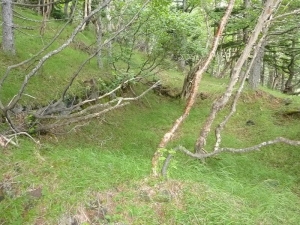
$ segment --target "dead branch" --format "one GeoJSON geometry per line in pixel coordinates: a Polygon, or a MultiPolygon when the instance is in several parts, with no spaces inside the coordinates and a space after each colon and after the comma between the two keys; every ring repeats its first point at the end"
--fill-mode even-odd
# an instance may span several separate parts
{"type": "Polygon", "coordinates": [[[111,111],[122,107],[129,104],[129,102],[127,102],[120,104],[116,104],[116,105],[106,109],[99,112],[93,113],[78,117],[72,118],[68,120],[62,122],[61,120],[56,120],[54,123],[46,125],[38,125],[40,126],[35,129],[36,132],[44,131],[48,131],[52,129],[60,127],[69,125],[71,124],[80,122],[92,119],[92,118],[96,118],[102,115],[111,111]]]}
{"type": "Polygon", "coordinates": [[[19,133],[15,133],[10,135],[5,135],[7,136],[0,134],[0,146],[3,147],[7,147],[8,144],[11,144],[17,147],[19,146],[17,137],[21,135],[24,135],[30,138],[35,144],[40,145],[39,141],[36,140],[30,135],[26,132],[17,132],[19,133]],[[13,141],[13,139],[16,139],[16,141],[13,141]]]}
{"type": "MultiPolygon", "coordinates": [[[[35,59],[44,52],[57,40],[60,35],[65,29],[72,19],[74,12],[73,13],[70,18],[57,33],[47,45],[45,46],[38,52],[30,58],[25,60],[21,62],[7,67],[5,73],[0,80],[0,89],[2,88],[3,84],[7,78],[11,70],[26,64],[34,60],[35,59]]],[[[4,113],[9,109],[5,109],[2,103],[1,98],[0,101],[0,108],[4,113]]],[[[12,105],[12,107],[13,109],[14,105],[12,105]]],[[[20,98],[20,97],[17,100],[17,102],[20,98]]],[[[18,96],[14,96],[14,98],[18,96]]],[[[9,106],[11,104],[10,102],[9,106]]]]}
{"type": "Polygon", "coordinates": [[[13,136],[12,138],[8,138],[3,135],[0,134],[0,146],[4,148],[7,147],[8,144],[13,144],[11,145],[17,146],[17,142],[16,144],[13,140],[12,142],[13,136]]]}
{"type": "Polygon", "coordinates": [[[278,16],[272,18],[272,20],[282,19],[280,18],[285,17],[291,15],[296,15],[300,14],[300,9],[297,9],[293,11],[288,13],[282,14],[278,16]]]}
{"type": "Polygon", "coordinates": [[[285,138],[281,137],[277,137],[276,139],[260,143],[260,144],[250,147],[246,148],[242,148],[238,149],[234,148],[226,148],[226,147],[219,149],[223,152],[239,153],[243,153],[247,152],[256,151],[260,150],[261,148],[266,146],[275,144],[279,143],[283,143],[294,146],[300,146],[300,141],[292,140],[285,138]]]}
{"type": "Polygon", "coordinates": [[[81,30],[81,28],[85,22],[89,20],[92,16],[99,12],[102,9],[106,7],[106,5],[112,0],[106,0],[106,1],[93,11],[92,11],[90,15],[84,19],[82,21],[74,30],[71,35],[61,46],[54,50],[48,53],[40,59],[36,66],[31,70],[31,72],[26,75],[22,84],[17,94],[15,95],[11,101],[11,104],[7,105],[4,109],[4,111],[6,111],[12,109],[20,99],[29,81],[37,72],[48,59],[57,54],[63,50],[73,41],[76,36],[81,30]]]}
{"type": "Polygon", "coordinates": [[[138,80],[141,78],[137,77],[135,78],[131,78],[119,85],[111,91],[104,94],[96,98],[88,99],[68,107],[63,103],[62,99],[56,102],[38,110],[37,112],[33,114],[36,118],[41,119],[68,119],[72,118],[86,114],[91,111],[97,109],[111,107],[111,105],[116,103],[119,104],[124,101],[133,101],[137,100],[142,97],[151,90],[157,87],[160,83],[160,80],[154,84],[148,89],[140,95],[136,97],[129,98],[117,97],[105,103],[95,103],[102,99],[113,95],[117,91],[121,89],[123,85],[128,83],[134,80],[138,80]],[[86,105],[92,103],[95,105],[86,106],[86,105]],[[85,109],[81,109],[84,105],[85,109]],[[58,113],[60,115],[54,115],[58,113]],[[51,108],[51,110],[48,109],[51,108]]]}
{"type": "MultiPolygon", "coordinates": [[[[224,147],[214,151],[210,153],[200,154],[202,153],[194,153],[182,146],[179,146],[173,149],[176,151],[180,151],[189,156],[193,158],[195,158],[201,160],[215,156],[223,152],[238,153],[245,153],[250,152],[257,151],[261,150],[262,147],[265,147],[269,145],[275,145],[273,144],[283,143],[294,146],[300,146],[300,141],[291,140],[286,138],[281,137],[277,137],[277,138],[267,141],[261,143],[250,147],[236,149],[238,148],[232,148],[224,147]]],[[[164,163],[162,172],[165,177],[171,158],[170,154],[167,159],[164,163]]]]}
{"type": "Polygon", "coordinates": [[[46,131],[55,128],[60,127],[79,122],[89,120],[93,118],[96,118],[113,110],[120,108],[129,104],[133,101],[136,101],[140,99],[145,96],[148,92],[156,87],[160,84],[160,81],[158,81],[149,88],[136,97],[119,97],[112,100],[104,104],[98,104],[90,106],[85,109],[73,114],[67,115],[55,115],[43,116],[35,114],[34,115],[37,119],[41,119],[39,120],[46,119],[49,123],[48,119],[53,119],[56,121],[50,124],[41,124],[34,130],[37,131],[46,131]],[[93,111],[101,109],[97,112],[89,112],[93,110],[93,111]]]}
{"type": "Polygon", "coordinates": [[[172,154],[169,154],[165,160],[161,171],[162,177],[166,178],[167,176],[167,172],[168,166],[173,156],[172,154]]]}
{"type": "MultiPolygon", "coordinates": [[[[78,69],[74,74],[67,85],[66,86],[62,94],[62,97],[63,99],[69,89],[70,88],[82,69],[83,69],[86,64],[93,58],[97,56],[100,51],[101,51],[103,47],[107,45],[112,41],[125,30],[130,26],[133,24],[133,23],[138,17],[141,12],[151,0],[146,0],[139,10],[131,19],[129,22],[117,31],[115,32],[113,36],[105,40],[98,48],[96,52],[95,52],[91,55],[80,65],[78,69]]],[[[93,13],[95,10],[85,18],[81,24],[81,26],[77,26],[80,28],[80,30],[84,23],[94,15],[93,13]]],[[[110,1],[109,0],[105,6],[108,5],[110,1]]],[[[99,8],[99,10],[97,12],[101,10],[99,8]]]]}
{"type": "Polygon", "coordinates": [[[193,158],[199,159],[203,159],[211,157],[219,154],[223,152],[238,153],[243,153],[262,150],[260,148],[265,147],[269,145],[273,145],[279,143],[283,143],[294,146],[300,146],[300,141],[293,140],[282,137],[278,137],[274,139],[267,141],[261,143],[250,147],[244,148],[232,148],[224,147],[220,148],[217,150],[210,153],[203,154],[201,153],[194,153],[182,146],[179,146],[173,149],[180,151],[193,158]]]}

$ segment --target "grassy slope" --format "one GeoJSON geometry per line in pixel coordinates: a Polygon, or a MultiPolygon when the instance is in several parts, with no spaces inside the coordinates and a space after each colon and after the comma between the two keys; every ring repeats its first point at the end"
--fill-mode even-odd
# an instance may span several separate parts
{"type": "MultiPolygon", "coordinates": [[[[93,121],[83,127],[78,127],[70,132],[54,136],[41,137],[41,146],[35,146],[29,139],[20,139],[20,148],[0,149],[0,180],[5,192],[4,198],[0,203],[0,224],[66,224],[70,217],[74,216],[81,222],[85,221],[91,224],[113,224],[119,222],[127,224],[298,224],[300,220],[300,212],[299,147],[279,145],[264,148],[259,152],[241,155],[224,154],[208,160],[204,165],[179,153],[175,157],[169,170],[170,181],[164,182],[149,179],[151,157],[161,137],[180,114],[184,106],[181,102],[155,95],[151,93],[139,102],[93,121]],[[42,196],[32,196],[32,190],[42,190],[42,196]]],[[[246,147],[280,135],[295,139],[300,137],[299,119],[281,117],[280,113],[290,108],[299,107],[300,102],[298,97],[293,97],[293,103],[287,107],[279,98],[286,98],[276,92],[278,99],[260,91],[256,92],[246,91],[235,115],[226,128],[223,139],[224,145],[232,147],[246,147]],[[244,125],[249,118],[255,122],[254,126],[244,125]]],[[[54,68],[49,64],[28,89],[28,94],[40,96],[40,101],[47,101],[48,93],[54,98],[61,85],[53,87],[51,77],[59,84],[72,74],[70,68],[75,69],[85,57],[84,53],[68,48],[64,54],[64,61],[58,57],[53,59],[54,68]],[[41,94],[33,87],[37,83],[42,85],[46,94],[41,94]]],[[[180,144],[192,149],[202,123],[208,113],[211,102],[226,86],[225,81],[205,77],[200,88],[208,97],[204,100],[199,100],[170,147],[180,144]]],[[[180,87],[183,76],[171,70],[161,73],[164,83],[180,87]]],[[[33,42],[30,49],[21,39],[19,34],[18,45],[20,59],[28,57],[29,52],[40,47],[39,42],[33,42]]],[[[100,73],[93,66],[89,66],[81,79],[100,73]]],[[[6,86],[1,95],[13,95],[14,86],[6,86]]],[[[1,63],[1,74],[4,66],[18,60],[6,58],[1,63]]],[[[15,75],[22,77],[24,70],[16,70],[15,75]]],[[[88,40],[88,32],[80,38],[88,40]]],[[[208,148],[212,143],[213,137],[209,138],[208,148]]]]}

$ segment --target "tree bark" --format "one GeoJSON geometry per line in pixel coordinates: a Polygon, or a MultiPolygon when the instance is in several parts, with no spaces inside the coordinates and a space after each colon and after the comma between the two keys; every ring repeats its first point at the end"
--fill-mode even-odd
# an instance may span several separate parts
{"type": "Polygon", "coordinates": [[[69,1],[66,1],[64,4],[64,12],[65,18],[68,18],[69,16],[68,12],[69,10],[69,1]]]}
{"type": "Polygon", "coordinates": [[[249,77],[249,82],[250,86],[253,90],[257,89],[260,83],[260,81],[263,65],[263,60],[265,49],[266,41],[265,39],[261,46],[255,59],[254,58],[254,63],[251,69],[251,71],[249,77]]]}
{"type": "Polygon", "coordinates": [[[3,22],[2,31],[2,49],[5,53],[9,53],[10,54],[15,55],[14,35],[13,14],[12,0],[3,0],[2,3],[2,18],[3,22]]]}
{"type": "Polygon", "coordinates": [[[294,39],[290,40],[292,41],[290,57],[290,62],[287,69],[288,69],[288,71],[289,75],[284,87],[283,93],[285,93],[289,94],[293,93],[293,87],[292,82],[294,78],[296,73],[295,73],[296,55],[297,55],[295,51],[296,40],[294,39]]]}
{"type": "Polygon", "coordinates": [[[97,38],[97,62],[98,68],[102,68],[103,67],[102,56],[102,34],[103,36],[102,23],[101,18],[99,15],[95,22],[97,38]]]}

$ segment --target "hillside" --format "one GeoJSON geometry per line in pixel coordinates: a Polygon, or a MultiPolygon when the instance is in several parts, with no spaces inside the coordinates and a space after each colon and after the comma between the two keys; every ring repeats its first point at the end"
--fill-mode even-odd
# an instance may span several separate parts
{"type": "MultiPolygon", "coordinates": [[[[207,160],[203,163],[180,153],[176,153],[169,168],[167,180],[159,180],[149,177],[151,170],[151,159],[164,133],[181,114],[185,105],[184,101],[150,91],[147,95],[131,104],[82,123],[57,129],[44,135],[33,134],[33,139],[38,140],[39,144],[34,143],[31,139],[25,136],[18,136],[18,147],[11,145],[0,150],[0,224],[58,224],[62,225],[87,224],[243,224],[298,224],[300,220],[300,152],[300,148],[282,144],[265,147],[261,151],[244,154],[221,154],[207,160]]],[[[222,145],[232,147],[248,147],[279,136],[295,139],[300,138],[299,115],[291,112],[297,111],[300,106],[299,96],[289,96],[264,88],[254,91],[247,88],[240,99],[238,110],[226,127],[222,145]],[[247,124],[250,119],[253,123],[247,124]]],[[[57,98],[76,69],[89,55],[74,43],[61,54],[52,58],[34,78],[28,87],[26,94],[35,97],[34,104],[43,105],[57,98]]],[[[202,124],[209,112],[212,103],[226,88],[226,80],[213,78],[206,73],[201,84],[197,101],[189,116],[169,146],[170,149],[180,144],[192,150],[202,124]]],[[[17,36],[18,53],[16,57],[9,57],[0,53],[0,72],[2,76],[8,66],[23,60],[37,51],[43,44],[43,40],[39,42],[30,35],[17,36]]],[[[151,75],[147,79],[161,79],[162,85],[176,92],[181,89],[184,75],[175,69],[171,61],[169,65],[163,65],[155,76],[151,75]]],[[[10,82],[0,89],[1,98],[7,101],[13,96],[24,75],[31,68],[24,66],[13,71],[10,82]]],[[[72,93],[82,89],[80,82],[96,77],[104,79],[115,73],[107,68],[99,70],[92,59],[78,80],[77,86],[72,93]]],[[[87,30],[80,34],[76,43],[83,43],[87,46],[93,42],[93,31],[87,30]]],[[[135,93],[140,93],[148,87],[137,83],[131,87],[135,93]]],[[[50,31],[58,30],[62,25],[59,21],[49,27],[50,31]]],[[[62,43],[71,28],[62,34],[57,44],[62,43]]],[[[25,96],[22,100],[22,104],[31,104],[33,100],[25,96]]],[[[213,136],[211,135],[206,149],[211,149],[213,145],[213,136]]],[[[135,63],[142,59],[142,54],[137,52],[135,63]]],[[[44,40],[50,39],[53,32],[47,32],[44,40]]],[[[0,133],[7,128],[2,122],[0,133]]],[[[26,12],[34,18],[38,16],[26,12]]]]}

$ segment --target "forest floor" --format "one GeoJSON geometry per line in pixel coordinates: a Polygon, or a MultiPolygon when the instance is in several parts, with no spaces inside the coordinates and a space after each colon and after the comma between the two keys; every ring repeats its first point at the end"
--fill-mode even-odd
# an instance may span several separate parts
{"type": "MultiPolygon", "coordinates": [[[[129,105],[77,126],[68,126],[46,135],[36,135],[37,144],[27,137],[19,137],[17,147],[11,145],[0,149],[0,225],[13,224],[57,224],[62,225],[91,224],[149,224],[153,225],[192,224],[271,224],[298,225],[300,220],[300,147],[278,144],[263,148],[259,151],[243,154],[224,153],[209,159],[202,163],[179,152],[174,155],[168,170],[168,180],[150,178],[152,156],[164,134],[184,110],[185,101],[151,92],[143,98],[129,105]]],[[[242,95],[235,114],[228,123],[223,133],[222,145],[228,147],[247,147],[281,136],[295,140],[300,138],[299,114],[295,113],[300,109],[300,97],[287,95],[262,87],[254,92],[247,87],[242,95]]],[[[31,80],[26,92],[41,102],[48,102],[55,99],[76,69],[89,55],[72,46],[46,63],[41,71],[31,80]]],[[[209,113],[212,102],[226,89],[227,79],[215,79],[206,73],[200,85],[199,95],[192,111],[167,148],[171,149],[181,144],[192,151],[202,124],[209,113]]],[[[0,54],[0,74],[4,73],[7,66],[28,58],[41,48],[64,23],[56,22],[48,25],[48,30],[42,40],[36,38],[38,34],[26,35],[19,34],[16,38],[17,57],[10,58],[0,54]]],[[[172,94],[180,91],[185,76],[172,65],[161,70],[157,77],[172,94]]],[[[1,88],[0,93],[1,99],[4,103],[14,96],[25,73],[30,70],[31,66],[16,69],[1,88]]],[[[99,70],[95,61],[91,60],[85,71],[79,79],[83,81],[100,75],[109,76],[106,70],[99,70]]],[[[86,30],[81,33],[76,41],[88,45],[93,44],[94,32],[86,30]]],[[[215,135],[211,134],[207,142],[207,150],[212,149],[215,135]]],[[[60,43],[74,29],[70,27],[60,35],[60,43]]],[[[136,93],[141,93],[145,87],[138,85],[132,87],[136,93]]],[[[229,109],[225,108],[216,122],[223,118],[229,109]]],[[[39,17],[24,10],[23,13],[35,19],[39,17]]],[[[22,104],[26,104],[33,99],[24,97],[22,104]]],[[[0,130],[5,126],[0,123],[0,130]]]]}
{"type": "MultiPolygon", "coordinates": [[[[300,217],[299,147],[294,147],[282,144],[266,147],[257,152],[242,154],[225,154],[206,160],[205,164],[179,153],[176,154],[169,168],[167,180],[156,180],[149,177],[151,170],[151,158],[162,136],[172,123],[182,112],[185,103],[175,99],[151,93],[143,99],[127,107],[64,133],[34,137],[42,143],[38,146],[28,139],[19,139],[19,147],[9,147],[1,150],[0,159],[1,182],[0,207],[0,224],[218,224],[298,224],[300,217]]],[[[252,91],[248,90],[242,96],[238,111],[226,128],[223,139],[224,146],[235,147],[246,147],[280,136],[296,139],[300,137],[299,118],[285,114],[299,106],[299,101],[294,96],[291,104],[285,106],[285,99],[268,93],[264,90],[252,91]],[[253,124],[247,126],[247,120],[252,120],[253,124]]],[[[192,149],[203,120],[209,111],[209,106],[223,85],[222,81],[206,76],[202,84],[211,91],[202,90],[206,97],[201,99],[200,94],[195,107],[169,147],[169,149],[180,144],[192,149]]],[[[208,149],[212,146],[213,137],[211,137],[208,149]]]]}

